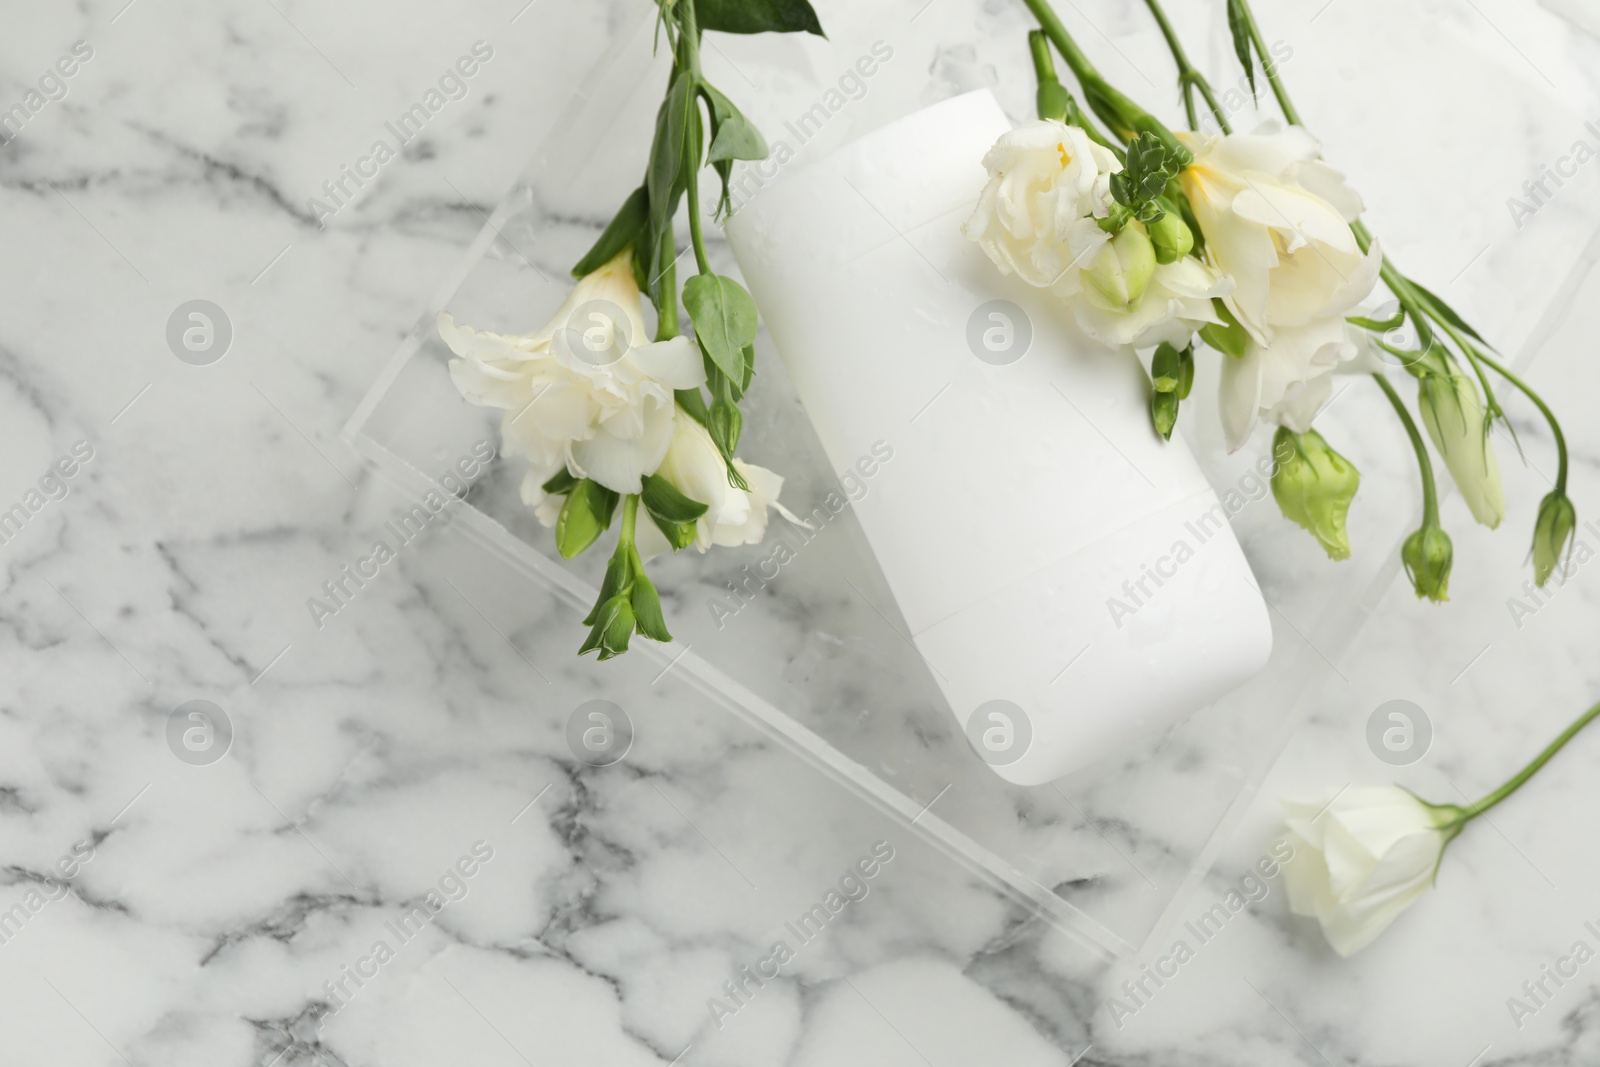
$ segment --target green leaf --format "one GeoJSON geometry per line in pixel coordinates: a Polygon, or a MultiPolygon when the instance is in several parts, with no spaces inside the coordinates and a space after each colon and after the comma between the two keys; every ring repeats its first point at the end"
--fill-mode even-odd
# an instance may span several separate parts
{"type": "Polygon", "coordinates": [[[696,0],[695,7],[699,29],[744,34],[763,32],[807,32],[826,37],[811,3],[806,0],[696,0]]]}
{"type": "Polygon", "coordinates": [[[632,268],[636,284],[641,291],[648,294],[653,303],[658,299],[652,280],[655,270],[654,263],[655,251],[651,228],[647,225],[641,232],[633,247],[632,268]]]}
{"type": "Polygon", "coordinates": [[[674,551],[679,551],[694,543],[697,535],[697,525],[691,522],[681,524],[669,522],[651,513],[650,518],[661,532],[667,539],[674,551]]]}
{"type": "Polygon", "coordinates": [[[769,152],[768,146],[759,131],[741,115],[721,123],[718,127],[706,160],[713,163],[735,159],[748,160],[764,160],[769,152]]]}
{"type": "Polygon", "coordinates": [[[713,86],[702,80],[701,91],[711,106],[713,137],[706,159],[707,164],[737,159],[748,160],[763,160],[769,155],[769,148],[761,134],[728,98],[713,86]]]}
{"type": "Polygon", "coordinates": [[[683,389],[675,391],[675,399],[678,406],[688,415],[702,426],[706,425],[708,414],[704,396],[697,387],[693,389],[683,389]]]}
{"type": "Polygon", "coordinates": [[[1440,298],[1414,280],[1407,279],[1412,287],[1420,294],[1441,317],[1457,329],[1461,330],[1481,343],[1488,345],[1486,341],[1446,303],[1440,298]]]}
{"type": "Polygon", "coordinates": [[[1252,94],[1255,95],[1256,87],[1252,47],[1250,38],[1247,14],[1239,0],[1228,0],[1228,21],[1236,54],[1247,75],[1252,94]]]}
{"type": "Polygon", "coordinates": [[[630,605],[634,613],[637,632],[648,638],[661,642],[670,642],[672,638],[665,622],[658,593],[655,586],[642,571],[637,574],[632,591],[630,605]]]}
{"type": "Polygon", "coordinates": [[[569,493],[580,481],[564,469],[542,484],[542,491],[551,495],[564,495],[569,493]]]}
{"type": "Polygon", "coordinates": [[[708,506],[685,495],[667,479],[658,475],[644,476],[641,501],[652,517],[674,524],[693,523],[706,513],[708,506]]]}
{"type": "MultiPolygon", "coordinates": [[[[687,177],[686,163],[692,126],[698,113],[693,100],[694,76],[688,71],[682,71],[676,76],[658,113],[655,139],[652,146],[646,184],[651,232],[658,235],[670,232],[671,221],[687,177]]],[[[694,154],[697,158],[699,145],[694,145],[694,154]]]]}
{"type": "Polygon", "coordinates": [[[596,242],[572,269],[573,278],[582,278],[604,265],[630,245],[636,243],[647,230],[650,219],[647,188],[642,185],[631,193],[596,242]]]}
{"type": "Polygon", "coordinates": [[[749,294],[735,280],[719,275],[700,274],[688,279],[683,288],[683,301],[695,328],[695,334],[702,350],[714,365],[732,382],[742,382],[745,378],[743,349],[754,341],[758,327],[757,307],[749,294]]]}
{"type": "Polygon", "coordinates": [[[1223,320],[1221,325],[1207,323],[1199,332],[1202,339],[1215,350],[1236,359],[1243,358],[1246,352],[1249,339],[1248,331],[1236,319],[1220,298],[1213,298],[1213,306],[1219,318],[1223,320]]]}
{"type": "Polygon", "coordinates": [[[609,527],[618,498],[617,494],[590,480],[584,478],[570,491],[558,517],[556,527],[556,537],[558,549],[564,558],[571,559],[582,553],[609,527]]]}

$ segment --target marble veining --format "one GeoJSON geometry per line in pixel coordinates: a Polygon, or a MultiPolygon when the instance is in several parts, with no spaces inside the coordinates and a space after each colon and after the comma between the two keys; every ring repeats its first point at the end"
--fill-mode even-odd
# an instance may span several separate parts
{"type": "MultiPolygon", "coordinates": [[[[414,540],[318,629],[304,606],[409,503],[369,476],[336,435],[628,13],[628,4],[506,1],[459,10],[417,4],[88,0],[12,10],[0,40],[0,108],[20,100],[81,40],[94,53],[1,149],[0,506],[43,495],[0,552],[0,1062],[79,1065],[848,1064],[1589,1064],[1600,1054],[1600,969],[1581,969],[1517,1028],[1505,1003],[1600,925],[1600,863],[1584,845],[1597,794],[1588,737],[1514,803],[1452,847],[1437,890],[1361,957],[1340,962],[1286,906],[1276,880],[1158,987],[1040,924],[890,819],[644,662],[621,666],[603,691],[572,656],[574,612],[535,595],[513,615],[490,605],[507,572],[446,524],[414,540]],[[455,99],[322,226],[312,199],[480,40],[495,52],[455,99]],[[628,705],[639,730],[626,759],[603,768],[578,761],[563,731],[568,709],[601,695],[628,705]],[[230,350],[207,367],[175,359],[166,334],[173,309],[196,298],[222,306],[233,328],[230,350]],[[217,729],[172,713],[195,699],[224,709],[232,738],[186,749],[185,729],[217,729]],[[58,492],[40,480],[81,441],[89,454],[58,492]],[[818,931],[790,927],[833,892],[848,899],[818,931]],[[778,942],[788,949],[779,977],[755,981],[778,942]]],[[[1525,249],[1573,256],[1600,224],[1600,169],[1585,167],[1519,230],[1504,204],[1600,117],[1600,46],[1531,0],[1427,1],[1403,11],[1361,0],[1305,0],[1272,15],[1306,60],[1292,69],[1305,111],[1328,113],[1329,152],[1365,192],[1379,228],[1413,272],[1456,285],[1486,330],[1531,331],[1525,249]],[[1428,32],[1462,43],[1453,63],[1494,65],[1534,98],[1564,102],[1545,127],[1430,130],[1438,56],[1358,82],[1325,41],[1428,32]],[[1458,212],[1496,219],[1490,254],[1448,225],[1458,212]]],[[[1277,794],[1397,778],[1440,801],[1483,792],[1600,691],[1593,651],[1600,594],[1587,568],[1535,605],[1522,590],[1524,531],[1474,531],[1450,500],[1458,563],[1448,610],[1419,605],[1398,581],[1334,671],[1232,840],[1170,926],[1175,941],[1273,847],[1277,794]],[[1435,745],[1403,771],[1373,761],[1362,734],[1370,710],[1391,697],[1413,698],[1433,716],[1435,745]]],[[[877,20],[928,45],[928,99],[1000,81],[1021,115],[1021,5],[991,0],[975,20],[918,0],[871,11],[819,2],[823,19],[877,20]]],[[[1529,371],[1567,415],[1579,512],[1600,517],[1600,434],[1584,418],[1595,387],[1581,315],[1529,371]]],[[[1133,4],[1100,0],[1076,10],[1161,83],[1129,86],[1170,105],[1166,69],[1133,4]]],[[[1515,405],[1531,473],[1503,448],[1512,515],[1530,518],[1552,460],[1543,428],[1515,405]]],[[[1168,835],[1155,819],[1086,826],[1084,841],[1159,865],[1168,835]]],[[[762,622],[803,667],[813,619],[780,616],[762,622]]],[[[612,207],[597,198],[570,217],[574,232],[598,230],[612,207]]],[[[1194,49],[1229,84],[1225,32],[1194,49]]],[[[1139,892],[1134,877],[1073,892],[1139,892]]],[[[875,692],[866,674],[837,681],[842,692],[875,692]]]]}

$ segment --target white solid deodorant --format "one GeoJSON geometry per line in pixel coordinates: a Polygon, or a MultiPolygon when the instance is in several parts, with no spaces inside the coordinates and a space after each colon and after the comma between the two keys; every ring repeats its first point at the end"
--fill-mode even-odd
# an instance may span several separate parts
{"type": "Polygon", "coordinates": [[[1131,352],[1107,350],[1075,330],[1069,310],[1014,277],[1003,277],[961,230],[987,177],[980,160],[1010,124],[990,92],[979,90],[908,116],[762,189],[727,222],[728,237],[765,322],[833,466],[842,471],[885,442],[894,450],[855,509],[917,646],[979,755],[1009,782],[1040,785],[1126,749],[1238,686],[1264,665],[1272,647],[1267,611],[1219,501],[1183,442],[1163,442],[1150,426],[1147,377],[1131,352]]]}

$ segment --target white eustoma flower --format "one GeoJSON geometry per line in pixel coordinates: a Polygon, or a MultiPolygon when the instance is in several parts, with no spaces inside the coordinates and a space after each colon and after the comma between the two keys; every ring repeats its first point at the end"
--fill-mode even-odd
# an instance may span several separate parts
{"type": "Polygon", "coordinates": [[[562,469],[623,494],[640,492],[642,477],[656,470],[671,443],[676,409],[674,390],[699,387],[705,380],[703,362],[692,341],[684,337],[650,343],[628,253],[624,253],[580,280],[549,322],[535,334],[515,335],[487,333],[457,323],[449,313],[439,314],[439,334],[457,357],[450,362],[451,379],[469,402],[506,411],[501,425],[504,454],[524,457],[530,463],[520,491],[524,502],[537,509],[545,500],[541,485],[562,469]]]}
{"type": "Polygon", "coordinates": [[[1235,279],[1235,289],[1226,302],[1240,322],[1263,344],[1270,344],[1276,330],[1347,314],[1371,293],[1381,271],[1381,254],[1375,246],[1363,254],[1349,226],[1363,212],[1362,200],[1339,173],[1319,160],[1319,143],[1304,129],[1267,122],[1251,134],[1180,134],[1196,158],[1179,176],[1205,240],[1205,257],[1218,271],[1235,279]]]}
{"type": "Polygon", "coordinates": [[[1115,154],[1092,141],[1082,129],[1053,120],[1035,120],[1000,136],[982,161],[990,176],[972,216],[963,226],[964,234],[979,244],[1004,275],[1014,273],[1034,287],[1069,286],[1071,296],[1079,290],[1078,273],[1111,239],[1095,220],[1106,217],[1111,205],[1110,176],[1123,168],[1115,154]]]}
{"type": "Polygon", "coordinates": [[[1351,956],[1376,938],[1400,913],[1432,887],[1443,850],[1460,827],[1447,825],[1459,809],[1433,808],[1398,787],[1350,788],[1320,802],[1285,801],[1288,827],[1295,839],[1296,858],[1284,867],[1289,901],[1293,913],[1317,918],[1328,943],[1343,957],[1351,956]]]}
{"type": "MultiPolygon", "coordinates": [[[[792,523],[805,525],[778,501],[784,479],[773,471],[735,458],[732,463],[749,487],[748,492],[729,484],[726,464],[707,430],[682,410],[676,418],[671,444],[655,475],[665,479],[688,498],[707,505],[707,512],[697,521],[694,545],[703,552],[713,545],[730,546],[759,543],[765,537],[769,509],[775,509],[792,523]]],[[[652,520],[641,516],[636,536],[641,557],[648,558],[670,551],[669,543],[652,520]]]]}
{"type": "Polygon", "coordinates": [[[1267,122],[1251,134],[1180,134],[1196,157],[1180,178],[1204,237],[1206,260],[1235,284],[1224,301],[1254,342],[1242,360],[1225,362],[1222,400],[1230,450],[1240,447],[1260,418],[1276,421],[1303,432],[1331,391],[1325,376],[1360,353],[1343,321],[1372,291],[1382,270],[1382,253],[1375,241],[1364,254],[1349,226],[1363,211],[1362,201],[1341,174],[1319,161],[1319,143],[1303,129],[1267,122]]]}
{"type": "Polygon", "coordinates": [[[1264,420],[1304,434],[1332,395],[1332,375],[1341,372],[1368,373],[1383,367],[1373,356],[1368,335],[1339,316],[1317,320],[1304,326],[1277,329],[1272,343],[1264,346],[1251,335],[1241,358],[1222,357],[1219,397],[1220,415],[1229,452],[1243,446],[1258,423],[1264,420]]]}
{"type": "Polygon", "coordinates": [[[1449,359],[1443,372],[1428,372],[1419,383],[1418,401],[1421,418],[1434,445],[1444,459],[1453,479],[1476,520],[1489,528],[1496,528],[1505,516],[1504,492],[1496,456],[1490,442],[1485,408],[1476,384],[1454,359],[1449,359]]]}

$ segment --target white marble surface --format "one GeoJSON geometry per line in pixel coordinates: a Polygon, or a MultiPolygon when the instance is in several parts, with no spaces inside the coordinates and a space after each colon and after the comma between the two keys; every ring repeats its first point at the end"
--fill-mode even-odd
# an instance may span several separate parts
{"type": "MultiPolygon", "coordinates": [[[[1,151],[0,507],[20,500],[80,440],[93,455],[0,549],[0,913],[24,905],[0,946],[0,1061],[9,1064],[769,1064],[1461,1064],[1589,1064],[1600,1054],[1600,972],[1581,971],[1519,1030],[1504,1003],[1600,920],[1600,863],[1590,847],[1598,737],[1583,738],[1527,792],[1453,845],[1437,890],[1362,956],[1341,962],[1285,907],[1277,881],[1119,1028],[1105,1004],[1124,976],[1028,918],[886,818],[679,693],[633,702],[641,740],[624,762],[598,771],[574,763],[561,731],[567,709],[598,693],[567,668],[572,619],[506,629],[473,606],[496,572],[447,540],[403,555],[320,631],[307,626],[304,599],[365,551],[398,499],[363,473],[336,434],[622,17],[606,5],[508,1],[449,12],[422,4],[118,1],[8,7],[0,40],[0,109],[12,105],[81,39],[94,53],[1,151]],[[480,39],[494,55],[354,203],[319,229],[306,204],[480,39]],[[894,850],[856,901],[719,1028],[706,1003],[881,840],[894,850]],[[234,324],[232,350],[212,367],[180,363],[164,338],[172,309],[196,297],[218,302],[234,324]],[[196,698],[223,706],[237,734],[227,755],[206,767],[180,762],[166,742],[170,712],[196,698]],[[431,891],[458,899],[404,938],[391,926],[431,891]]],[[[1422,3],[1367,32],[1441,35],[1451,50],[1419,48],[1415,67],[1360,81],[1320,41],[1358,48],[1379,4],[1316,0],[1271,17],[1307,59],[1293,73],[1307,112],[1339,108],[1329,153],[1357,179],[1396,255],[1519,343],[1538,319],[1527,261],[1571,256],[1596,228],[1600,169],[1588,165],[1521,231],[1503,204],[1600,116],[1595,47],[1531,0],[1422,3]],[[1441,74],[1492,67],[1554,103],[1543,127],[1429,130],[1441,74]],[[1352,117],[1373,123],[1370,141],[1348,136],[1352,117]],[[1451,227],[1461,212],[1494,225],[1451,227]]],[[[1585,568],[1519,627],[1506,604],[1522,584],[1525,529],[1551,463],[1549,441],[1523,404],[1512,406],[1533,470],[1502,448],[1516,527],[1489,536],[1446,503],[1459,552],[1450,608],[1422,606],[1397,582],[1317,703],[1184,917],[1220,901],[1276,835],[1274,795],[1396,777],[1439,801],[1484,791],[1600,692],[1599,594],[1585,568]],[[1399,771],[1374,761],[1363,738],[1368,714],[1397,696],[1425,707],[1437,733],[1427,757],[1399,771]]],[[[929,100],[980,84],[1020,85],[1020,5],[990,2],[977,20],[946,15],[934,4],[884,5],[884,31],[916,37],[929,100]]],[[[1530,368],[1567,417],[1579,511],[1600,517],[1600,434],[1585,419],[1597,390],[1580,320],[1530,368]]],[[[1104,1],[1078,7],[1136,58],[1137,5],[1104,1]]],[[[1095,827],[1132,856],[1160,844],[1160,826],[1095,827]]],[[[842,3],[818,4],[824,18],[868,18],[842,3]]],[[[639,666],[616,686],[655,691],[639,666]]]]}

